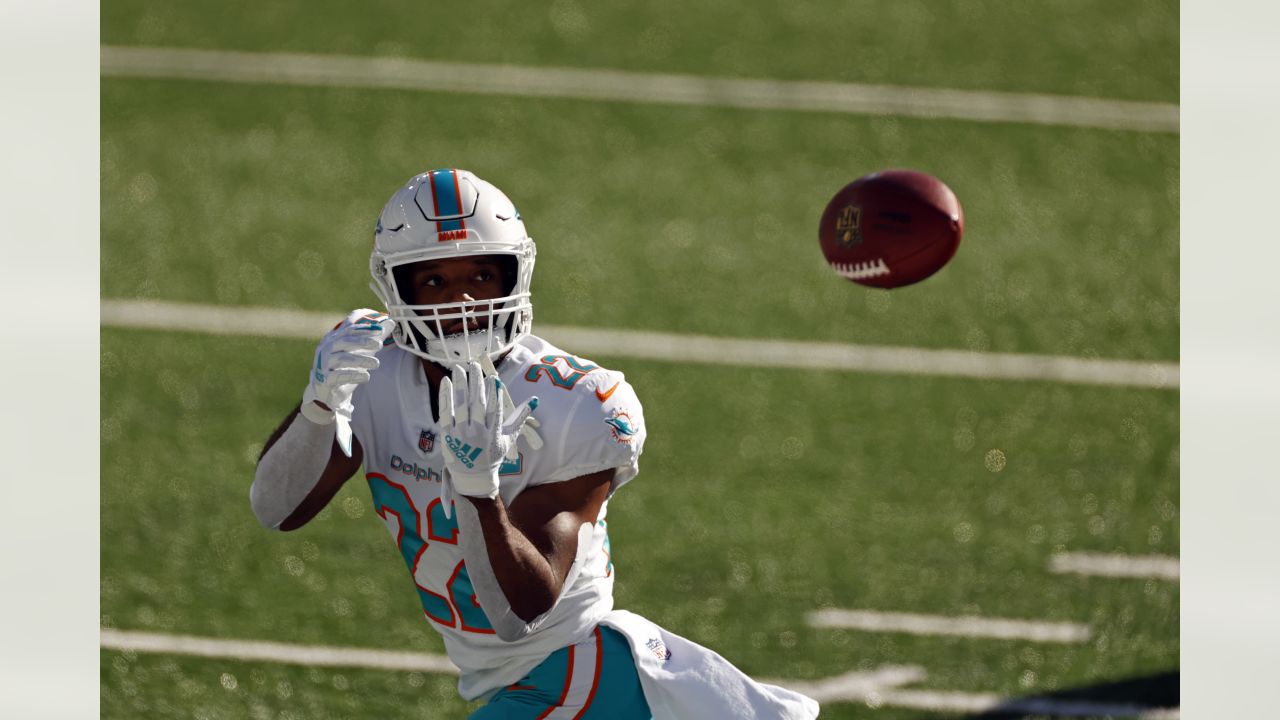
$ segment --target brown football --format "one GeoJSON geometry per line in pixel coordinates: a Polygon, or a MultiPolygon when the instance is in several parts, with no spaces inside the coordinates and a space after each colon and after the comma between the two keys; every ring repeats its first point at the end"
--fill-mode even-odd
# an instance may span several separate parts
{"type": "Polygon", "coordinates": [[[873,173],[857,179],[840,190],[827,205],[820,220],[819,238],[822,251],[832,269],[840,276],[862,285],[881,288],[895,288],[918,282],[936,273],[955,255],[963,232],[963,211],[954,193],[941,181],[927,174],[912,170],[896,169],[873,173]]]}

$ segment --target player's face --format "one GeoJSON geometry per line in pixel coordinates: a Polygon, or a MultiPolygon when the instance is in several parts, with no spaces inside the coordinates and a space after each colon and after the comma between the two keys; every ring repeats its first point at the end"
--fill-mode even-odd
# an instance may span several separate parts
{"type": "MultiPolygon", "coordinates": [[[[468,256],[421,262],[410,267],[407,275],[408,287],[401,289],[401,295],[415,305],[430,305],[499,298],[505,295],[507,291],[503,277],[501,261],[495,256],[468,256]]],[[[462,319],[445,321],[444,331],[447,336],[462,330],[462,319]]],[[[470,329],[477,329],[480,325],[473,319],[470,329]]]]}

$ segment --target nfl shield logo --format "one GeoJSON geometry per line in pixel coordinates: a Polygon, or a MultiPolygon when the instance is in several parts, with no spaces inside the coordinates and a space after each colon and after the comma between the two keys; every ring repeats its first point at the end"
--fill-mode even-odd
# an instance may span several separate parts
{"type": "Polygon", "coordinates": [[[671,653],[660,638],[651,638],[646,643],[646,645],[660,660],[665,661],[671,658],[671,653]]]}
{"type": "Polygon", "coordinates": [[[845,247],[852,247],[861,243],[862,239],[860,228],[861,207],[854,205],[847,205],[841,212],[836,221],[836,229],[839,243],[845,247]]]}
{"type": "Polygon", "coordinates": [[[429,430],[422,430],[419,439],[419,449],[425,453],[429,453],[433,450],[436,437],[435,433],[429,430]]]}

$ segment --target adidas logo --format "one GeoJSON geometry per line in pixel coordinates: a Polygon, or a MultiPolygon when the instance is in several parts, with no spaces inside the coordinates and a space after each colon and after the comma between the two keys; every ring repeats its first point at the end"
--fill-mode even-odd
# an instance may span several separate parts
{"type": "Polygon", "coordinates": [[[468,444],[460,441],[452,436],[446,435],[446,443],[457,459],[461,462],[469,469],[473,469],[476,461],[482,453],[482,448],[474,448],[468,444]]]}

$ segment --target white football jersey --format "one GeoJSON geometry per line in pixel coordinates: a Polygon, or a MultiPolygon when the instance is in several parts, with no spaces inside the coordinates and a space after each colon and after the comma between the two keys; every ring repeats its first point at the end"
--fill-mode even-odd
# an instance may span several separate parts
{"type": "MultiPolygon", "coordinates": [[[[612,609],[613,574],[605,519],[607,500],[597,519],[584,565],[536,631],[513,643],[498,638],[477,602],[458,542],[455,512],[446,517],[440,499],[444,447],[440,430],[432,415],[427,380],[419,358],[391,344],[377,354],[382,364],[354,394],[353,432],[362,447],[364,467],[376,510],[387,526],[413,577],[427,619],[442,634],[449,657],[460,669],[459,693],[470,700],[519,680],[551,652],[586,639],[600,619],[612,609]]],[[[612,492],[635,476],[646,433],[640,404],[623,375],[567,353],[534,336],[527,336],[497,366],[498,373],[517,407],[534,394],[540,399],[535,413],[544,447],[534,451],[521,436],[518,459],[504,464],[500,472],[500,495],[508,506],[528,487],[565,480],[613,468],[612,492]]]]}

